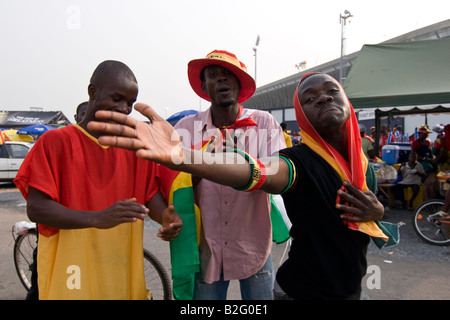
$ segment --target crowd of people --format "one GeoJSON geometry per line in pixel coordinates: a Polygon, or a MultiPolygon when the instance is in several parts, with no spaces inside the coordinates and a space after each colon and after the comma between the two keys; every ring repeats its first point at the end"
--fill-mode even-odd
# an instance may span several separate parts
{"type": "MultiPolygon", "coordinates": [[[[242,299],[273,299],[274,281],[278,283],[289,299],[360,299],[361,281],[367,270],[366,252],[370,240],[380,247],[395,244],[398,239],[398,227],[381,221],[385,210],[376,195],[376,179],[370,161],[383,156],[374,149],[373,131],[367,134],[365,126],[358,124],[354,110],[339,82],[327,74],[311,73],[304,76],[297,85],[293,100],[299,132],[288,134],[284,122],[280,125],[270,113],[241,107],[242,103],[252,96],[256,87],[243,62],[226,50],[214,50],[203,58],[190,61],[187,67],[189,82],[195,94],[211,103],[207,110],[185,118],[173,127],[147,105],[137,102],[138,82],[130,68],[121,62],[108,60],[100,63],[93,73],[88,85],[89,100],[78,107],[75,117],[76,124],[46,133],[35,143],[14,181],[27,201],[27,212],[30,219],[38,223],[37,278],[40,299],[152,299],[146,287],[143,270],[143,220],[147,214],[161,225],[158,235],[165,241],[170,241],[173,279],[175,299],[226,299],[229,281],[239,279],[242,299]],[[272,197],[280,193],[292,226],[289,231],[292,242],[288,258],[275,274],[271,254],[274,221],[272,197]],[[133,107],[149,119],[146,123],[130,116],[133,107]]],[[[399,192],[411,185],[415,196],[418,191],[415,186],[423,183],[433,185],[432,176],[436,169],[444,170],[448,160],[444,132],[435,145],[427,143],[427,127],[420,127],[418,139],[412,142],[409,159],[398,168],[403,180],[397,184],[399,192]]],[[[380,148],[385,145],[389,136],[387,127],[381,126],[380,148]]]]}
{"type": "Polygon", "coordinates": [[[445,144],[445,130],[450,131],[450,125],[444,125],[442,124],[434,126],[432,132],[426,125],[422,125],[416,128],[417,133],[410,136],[403,134],[402,126],[398,125],[391,131],[387,125],[383,124],[380,128],[379,152],[375,152],[374,148],[375,134],[375,127],[371,127],[371,135],[365,133],[366,129],[364,125],[360,125],[360,130],[363,150],[368,159],[375,163],[382,162],[383,152],[383,147],[390,144],[394,144],[398,143],[411,145],[409,151],[404,155],[398,156],[397,170],[398,176],[395,182],[395,192],[396,196],[402,203],[404,209],[413,209],[413,203],[420,191],[421,186],[423,189],[423,199],[426,200],[440,197],[440,183],[437,176],[440,172],[445,172],[450,170],[450,158],[449,149],[445,144]],[[412,194],[408,201],[405,201],[404,194],[404,189],[409,187],[412,191],[412,194]],[[429,134],[433,132],[438,133],[434,143],[429,138],[429,134]]]}

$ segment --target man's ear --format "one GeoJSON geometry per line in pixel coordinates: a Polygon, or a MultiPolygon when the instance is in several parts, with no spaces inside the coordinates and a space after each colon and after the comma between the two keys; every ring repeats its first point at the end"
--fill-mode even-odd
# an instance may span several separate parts
{"type": "Polygon", "coordinates": [[[95,85],[93,84],[89,84],[88,89],[88,94],[90,99],[93,100],[94,100],[96,95],[97,89],[95,85]]]}
{"type": "Polygon", "coordinates": [[[207,88],[204,81],[203,83],[202,81],[201,86],[201,88],[204,93],[208,94],[207,88]]]}

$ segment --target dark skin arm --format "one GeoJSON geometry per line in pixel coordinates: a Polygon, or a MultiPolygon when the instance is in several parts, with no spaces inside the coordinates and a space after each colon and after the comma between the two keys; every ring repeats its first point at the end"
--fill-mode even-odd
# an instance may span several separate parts
{"type": "MultiPolygon", "coordinates": [[[[239,154],[227,152],[221,153],[209,153],[191,149],[182,148],[178,136],[173,127],[158,115],[149,106],[142,104],[136,104],[134,108],[151,120],[150,125],[129,116],[109,111],[100,111],[96,113],[96,118],[105,120],[109,122],[91,122],[87,125],[90,129],[101,133],[99,140],[102,144],[129,149],[137,151],[137,156],[149,160],[159,163],[175,170],[188,172],[220,184],[237,187],[241,187],[247,184],[250,178],[250,166],[239,154]]],[[[338,206],[343,212],[343,219],[355,222],[363,222],[381,219],[384,213],[384,208],[373,193],[369,191],[362,192],[349,183],[343,183],[351,194],[340,195],[349,202],[352,206],[338,206]],[[354,216],[344,215],[344,211],[353,215],[354,216]]],[[[266,166],[267,177],[261,189],[269,193],[278,194],[288,185],[289,171],[287,163],[276,156],[265,159],[260,159],[266,166]]]]}
{"type": "Polygon", "coordinates": [[[110,228],[122,223],[133,222],[139,219],[143,220],[148,212],[148,209],[143,205],[136,203],[135,199],[130,199],[118,201],[108,208],[96,212],[75,210],[70,209],[52,200],[48,195],[37,189],[30,187],[28,195],[27,206],[27,214],[32,221],[51,227],[61,229],[75,229],[92,227],[102,229],[110,228]]]}
{"type": "Polygon", "coordinates": [[[138,219],[143,220],[147,214],[153,219],[162,225],[159,235],[163,240],[171,241],[179,233],[182,223],[181,219],[175,211],[164,203],[164,207],[161,205],[162,197],[158,192],[149,203],[150,210],[141,204],[137,203],[135,199],[128,199],[116,202],[108,208],[98,211],[92,211],[72,210],[60,204],[53,200],[45,193],[37,189],[30,187],[27,202],[27,213],[30,220],[47,226],[59,229],[76,229],[92,227],[102,229],[112,228],[122,223],[134,222],[138,219]],[[152,214],[148,213],[151,209],[152,214]]]}

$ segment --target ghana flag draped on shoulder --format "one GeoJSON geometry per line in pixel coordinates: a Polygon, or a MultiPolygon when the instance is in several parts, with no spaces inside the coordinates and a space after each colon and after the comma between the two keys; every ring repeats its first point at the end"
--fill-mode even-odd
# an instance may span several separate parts
{"type": "Polygon", "coordinates": [[[173,286],[173,294],[175,299],[189,300],[192,299],[194,285],[195,273],[199,271],[200,266],[198,250],[199,233],[201,226],[200,210],[194,202],[194,193],[191,174],[174,171],[165,167],[161,166],[160,171],[163,195],[168,203],[174,205],[176,211],[183,221],[183,227],[178,236],[170,242],[170,246],[173,286]]]}

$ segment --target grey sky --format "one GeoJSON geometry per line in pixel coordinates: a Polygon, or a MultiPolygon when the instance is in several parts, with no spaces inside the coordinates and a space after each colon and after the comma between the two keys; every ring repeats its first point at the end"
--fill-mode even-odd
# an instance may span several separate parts
{"type": "Polygon", "coordinates": [[[0,70],[1,110],[27,110],[31,107],[41,107],[45,110],[62,110],[72,122],[76,106],[87,99],[87,85],[93,70],[102,60],[113,59],[123,61],[135,72],[140,88],[138,101],[150,104],[163,118],[183,109],[207,109],[208,102],[197,97],[190,87],[187,78],[187,64],[191,59],[201,58],[214,49],[233,51],[246,65],[250,74],[254,76],[255,64],[253,48],[258,34],[261,38],[257,58],[257,86],[263,85],[296,73],[295,64],[306,59],[309,68],[340,57],[340,32],[339,15],[348,9],[354,16],[346,29],[347,44],[346,52],[351,53],[360,49],[362,45],[377,43],[425,26],[450,18],[450,0],[440,0],[414,3],[409,1],[327,1],[314,2],[287,0],[272,1],[262,0],[229,0],[225,2],[197,0],[90,0],[0,0],[0,70]]]}

